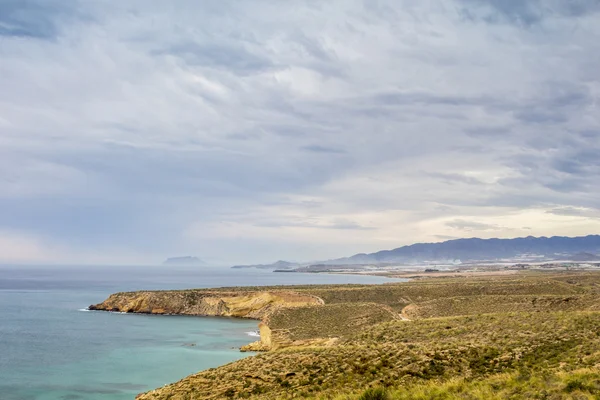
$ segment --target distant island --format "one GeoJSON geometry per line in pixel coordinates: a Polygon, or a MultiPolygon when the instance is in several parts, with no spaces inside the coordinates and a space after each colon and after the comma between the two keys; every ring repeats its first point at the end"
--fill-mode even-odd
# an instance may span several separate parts
{"type": "Polygon", "coordinates": [[[185,265],[189,266],[196,265],[203,265],[205,264],[202,260],[197,257],[193,256],[178,256],[180,257],[175,257],[167,258],[163,263],[163,265],[185,265]]]}
{"type": "Polygon", "coordinates": [[[280,260],[279,261],[269,264],[242,265],[237,265],[230,267],[235,269],[254,268],[263,269],[284,270],[299,266],[299,264],[297,263],[280,260]]]}

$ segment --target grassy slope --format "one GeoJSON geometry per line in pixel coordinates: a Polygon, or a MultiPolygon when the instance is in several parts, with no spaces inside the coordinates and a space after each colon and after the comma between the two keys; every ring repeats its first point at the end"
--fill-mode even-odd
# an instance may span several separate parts
{"type": "Polygon", "coordinates": [[[600,378],[600,312],[578,310],[595,310],[599,298],[600,274],[554,275],[531,276],[497,280],[462,280],[426,281],[400,285],[335,287],[327,288],[301,287],[295,288],[322,297],[329,306],[322,308],[341,311],[318,316],[307,309],[283,310],[271,322],[279,328],[291,327],[290,334],[301,339],[337,330],[341,338],[333,347],[290,348],[262,354],[193,375],[179,382],[145,394],[142,399],[261,398],[357,398],[366,387],[388,387],[391,399],[578,398],[591,398],[600,378]],[[415,321],[388,321],[371,326],[371,322],[357,325],[356,329],[338,328],[356,315],[361,320],[359,309],[367,306],[362,302],[373,302],[386,305],[399,311],[405,304],[410,304],[415,321]]]}
{"type": "Polygon", "coordinates": [[[387,307],[373,303],[355,303],[351,304],[339,304],[291,309],[282,309],[275,312],[267,321],[270,328],[274,330],[285,330],[290,340],[304,340],[313,338],[342,337],[350,335],[358,330],[380,323],[397,319],[395,313],[387,307]]]}
{"type": "Polygon", "coordinates": [[[531,373],[524,371],[491,375],[484,378],[471,380],[463,378],[456,378],[440,383],[435,381],[407,386],[397,389],[387,389],[380,387],[368,389],[359,394],[345,395],[336,396],[335,400],[378,400],[490,400],[523,399],[582,400],[587,399],[591,400],[600,398],[600,375],[597,370],[588,368],[565,372],[557,371],[538,371],[531,373]]]}

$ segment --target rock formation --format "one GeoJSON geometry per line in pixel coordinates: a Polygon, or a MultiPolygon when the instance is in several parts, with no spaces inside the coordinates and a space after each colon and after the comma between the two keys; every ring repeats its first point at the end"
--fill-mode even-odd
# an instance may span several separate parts
{"type": "Polygon", "coordinates": [[[234,317],[255,319],[262,320],[259,324],[260,340],[243,347],[241,351],[267,351],[275,347],[271,340],[271,330],[266,322],[269,316],[279,310],[293,308],[323,306],[323,300],[313,295],[281,290],[269,291],[238,291],[208,290],[185,290],[181,291],[151,291],[125,292],[113,294],[101,303],[89,306],[89,310],[135,313],[234,317]]]}
{"type": "Polygon", "coordinates": [[[180,291],[151,291],[125,292],[112,294],[103,302],[89,307],[90,310],[96,310],[131,313],[162,314],[235,317],[257,319],[262,319],[268,314],[280,308],[286,308],[301,307],[309,305],[322,305],[323,301],[315,296],[289,291],[232,291],[198,290],[184,290],[180,291]]]}

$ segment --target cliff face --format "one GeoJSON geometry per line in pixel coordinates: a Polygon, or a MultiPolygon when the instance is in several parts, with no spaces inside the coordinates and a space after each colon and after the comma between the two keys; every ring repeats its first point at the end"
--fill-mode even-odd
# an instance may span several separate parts
{"type": "Polygon", "coordinates": [[[272,331],[268,325],[264,322],[260,322],[258,326],[260,335],[260,340],[251,343],[240,348],[240,351],[244,352],[249,351],[257,352],[260,351],[269,351],[273,349],[272,331]]]}
{"type": "Polygon", "coordinates": [[[357,303],[355,304],[340,304],[286,308],[280,308],[267,315],[259,325],[260,335],[261,340],[242,347],[241,351],[268,351],[292,347],[298,348],[314,346],[328,347],[333,345],[341,338],[347,337],[367,327],[380,323],[400,319],[399,315],[390,308],[384,305],[372,303],[357,303]]]}
{"type": "Polygon", "coordinates": [[[237,292],[198,290],[186,290],[182,291],[146,291],[117,293],[110,296],[103,302],[89,307],[90,310],[97,310],[136,313],[163,314],[239,317],[244,318],[261,319],[278,309],[283,308],[303,307],[310,305],[322,305],[323,301],[315,296],[289,291],[259,291],[237,292]]]}

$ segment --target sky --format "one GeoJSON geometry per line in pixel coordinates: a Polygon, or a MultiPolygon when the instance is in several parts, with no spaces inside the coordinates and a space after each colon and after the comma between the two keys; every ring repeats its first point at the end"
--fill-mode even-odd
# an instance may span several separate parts
{"type": "Polygon", "coordinates": [[[596,0],[384,0],[210,1],[0,0],[0,263],[155,264],[170,256],[194,255],[211,264],[322,260],[423,242],[435,242],[464,237],[575,236],[600,233],[600,3],[596,0]]]}

